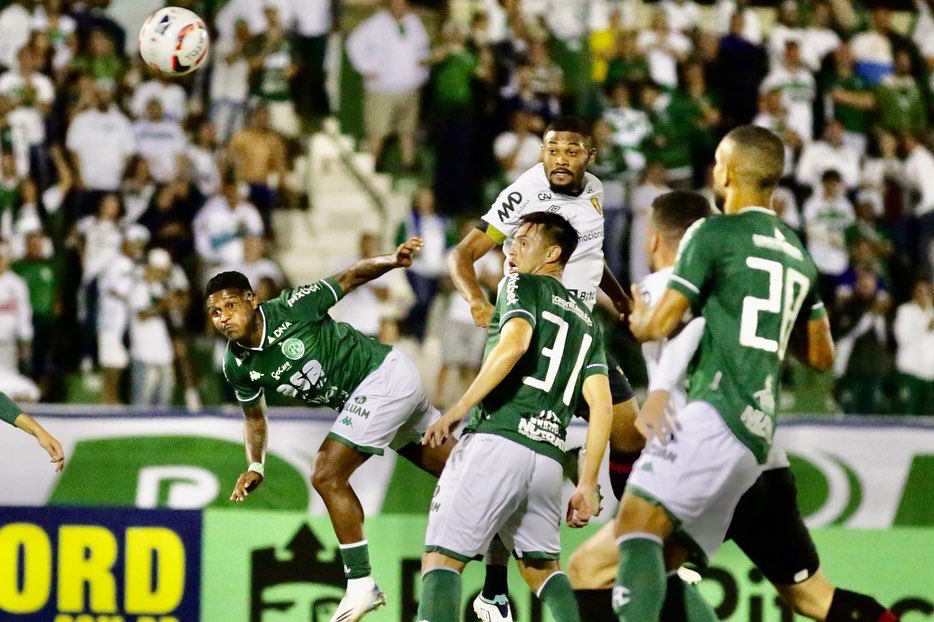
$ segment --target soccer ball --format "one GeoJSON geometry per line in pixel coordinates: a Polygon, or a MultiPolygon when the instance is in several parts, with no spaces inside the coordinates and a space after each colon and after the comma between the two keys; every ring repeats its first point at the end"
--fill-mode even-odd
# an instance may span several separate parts
{"type": "Polygon", "coordinates": [[[209,46],[209,37],[207,29],[202,19],[190,10],[178,7],[165,7],[150,15],[144,23],[139,34],[139,47],[142,58],[153,69],[167,75],[184,75],[200,67],[207,57],[209,46]]]}

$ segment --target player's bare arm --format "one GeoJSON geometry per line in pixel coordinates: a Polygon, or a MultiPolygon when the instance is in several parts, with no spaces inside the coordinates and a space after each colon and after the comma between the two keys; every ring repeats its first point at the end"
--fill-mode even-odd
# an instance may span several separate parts
{"type": "Polygon", "coordinates": [[[533,335],[533,326],[527,321],[521,318],[511,318],[504,324],[500,333],[500,340],[487,357],[477,376],[460,399],[437,421],[426,430],[422,443],[434,447],[441,446],[451,434],[451,429],[469,414],[470,410],[490,393],[505,378],[528,349],[533,335]]]}
{"type": "Polygon", "coordinates": [[[396,268],[406,268],[412,265],[415,255],[424,245],[422,239],[418,237],[412,237],[399,246],[394,253],[363,259],[355,263],[345,270],[333,277],[337,282],[345,294],[370,281],[375,279],[396,268]]]}
{"type": "Polygon", "coordinates": [[[14,422],[15,427],[20,429],[35,437],[38,443],[50,456],[50,461],[54,466],[55,471],[59,472],[63,470],[65,456],[61,444],[36,421],[29,415],[21,412],[16,418],[14,422]]]}
{"type": "Polygon", "coordinates": [[[597,490],[600,466],[609,441],[610,430],[612,425],[612,399],[608,377],[604,375],[592,375],[585,380],[582,386],[582,394],[590,410],[590,415],[585,443],[584,463],[576,489],[569,502],[567,514],[567,524],[574,528],[586,526],[591,518],[599,513],[599,498],[597,490]]]}
{"type": "Polygon", "coordinates": [[[454,285],[464,298],[470,305],[472,316],[476,325],[480,327],[487,327],[492,317],[494,308],[481,288],[473,264],[497,245],[491,237],[477,228],[459,242],[448,257],[448,266],[454,285]]]}
{"type": "Polygon", "coordinates": [[[810,367],[818,371],[824,372],[832,369],[835,353],[834,344],[831,334],[829,319],[826,315],[822,317],[809,320],[804,330],[795,329],[791,338],[792,352],[798,359],[810,367]],[[795,333],[801,333],[800,337],[806,337],[806,342],[802,339],[795,333]]]}
{"type": "Polygon", "coordinates": [[[638,285],[632,285],[633,303],[629,321],[630,329],[639,342],[660,340],[670,335],[677,327],[690,306],[688,299],[681,293],[668,287],[665,291],[657,304],[651,308],[646,305],[640,294],[638,285]]]}
{"type": "Polygon", "coordinates": [[[265,398],[261,398],[256,405],[242,407],[244,418],[244,442],[247,460],[250,466],[248,470],[240,475],[230,498],[231,501],[240,502],[244,501],[247,496],[261,484],[264,478],[262,467],[264,463],[267,444],[267,420],[265,398]]]}
{"type": "Polygon", "coordinates": [[[632,305],[632,301],[611,271],[605,261],[604,263],[603,274],[599,287],[608,297],[612,302],[617,312],[622,316],[626,315],[630,312],[632,305]]]}

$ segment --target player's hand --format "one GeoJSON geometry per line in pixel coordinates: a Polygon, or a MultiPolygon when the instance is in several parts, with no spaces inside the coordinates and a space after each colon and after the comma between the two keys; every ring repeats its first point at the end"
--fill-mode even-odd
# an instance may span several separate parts
{"type": "Polygon", "coordinates": [[[253,471],[247,471],[241,474],[233,491],[230,497],[230,501],[243,502],[250,492],[254,491],[263,481],[263,475],[253,471]]]}
{"type": "Polygon", "coordinates": [[[452,416],[452,412],[450,411],[440,418],[427,429],[422,440],[422,445],[427,445],[433,448],[442,446],[451,435],[451,429],[460,419],[452,416]]]}
{"type": "Polygon", "coordinates": [[[36,439],[41,447],[48,453],[54,466],[55,472],[59,472],[63,469],[65,457],[62,447],[59,441],[45,431],[41,431],[36,433],[36,439]]]}
{"type": "Polygon", "coordinates": [[[412,237],[398,247],[395,254],[397,266],[406,268],[411,266],[414,260],[416,253],[423,248],[424,244],[423,240],[419,237],[412,237]]]}
{"type": "Polygon", "coordinates": [[[485,328],[489,326],[495,307],[487,301],[484,300],[471,303],[470,308],[471,314],[476,326],[483,328],[485,328]]]}
{"type": "Polygon", "coordinates": [[[663,445],[672,439],[676,431],[680,431],[680,425],[674,417],[669,415],[668,410],[669,395],[667,391],[653,390],[648,395],[645,402],[640,409],[636,421],[636,428],[649,440],[654,436],[663,445]]]}
{"type": "Polygon", "coordinates": [[[600,511],[600,500],[597,486],[579,483],[569,501],[568,506],[566,520],[568,525],[573,528],[578,528],[586,526],[593,517],[598,515],[600,511]]]}
{"type": "Polygon", "coordinates": [[[631,285],[632,300],[631,309],[629,315],[629,326],[631,331],[636,339],[641,342],[647,340],[648,334],[648,323],[651,317],[651,310],[645,302],[641,294],[638,284],[631,285]]]}

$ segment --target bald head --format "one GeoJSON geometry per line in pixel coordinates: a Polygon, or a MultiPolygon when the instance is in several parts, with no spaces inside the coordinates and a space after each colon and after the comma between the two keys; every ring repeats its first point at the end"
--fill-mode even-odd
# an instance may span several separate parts
{"type": "Polygon", "coordinates": [[[779,137],[767,129],[751,125],[743,125],[732,130],[724,138],[718,147],[716,157],[720,175],[715,174],[715,185],[719,186],[718,192],[723,192],[727,184],[758,192],[771,192],[779,182],[784,168],[784,145],[779,137]]]}

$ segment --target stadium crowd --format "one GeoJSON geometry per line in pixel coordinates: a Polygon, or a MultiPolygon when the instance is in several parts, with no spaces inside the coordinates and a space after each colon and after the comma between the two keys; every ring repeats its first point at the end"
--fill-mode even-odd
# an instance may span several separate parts
{"type": "MultiPolygon", "coordinates": [[[[410,215],[398,225],[398,238],[419,234],[427,241],[422,259],[406,274],[412,293],[404,311],[391,312],[402,332],[422,342],[432,305],[447,300],[444,338],[471,348],[443,347],[442,385],[452,370],[469,374],[478,366],[482,340],[470,322],[470,312],[447,284],[444,255],[503,187],[539,161],[542,129],[558,114],[576,114],[592,121],[598,156],[592,170],[604,183],[605,252],[608,265],[625,284],[650,273],[644,247],[651,201],[668,189],[709,189],[714,147],[730,127],[751,122],[776,132],[786,144],[786,176],[772,203],[785,222],[801,233],[816,262],[837,342],[836,399],[845,412],[934,414],[934,154],[934,21],[931,2],[922,0],[895,15],[888,6],[845,0],[786,0],[776,9],[749,6],[748,0],[721,0],[703,9],[692,0],[561,0],[469,0],[444,2],[285,0],[174,1],[208,18],[214,38],[209,68],[182,79],[159,78],[126,50],[129,33],[108,13],[108,0],[0,0],[0,362],[0,389],[17,399],[70,400],[65,377],[98,378],[101,402],[161,405],[180,399],[192,410],[200,407],[198,375],[211,374],[210,363],[193,364],[192,336],[207,334],[200,293],[203,283],[220,269],[238,269],[268,299],[285,285],[270,227],[273,210],[302,208],[307,202],[293,172],[296,157],[330,110],[326,88],[326,52],[338,36],[351,70],[362,79],[364,142],[379,166],[419,184],[410,215]]],[[[370,310],[390,295],[378,280],[352,306],[370,310]]],[[[370,334],[390,340],[399,337],[371,314],[355,313],[370,334]]],[[[361,255],[383,251],[383,230],[361,240],[361,255]]],[[[496,260],[486,270],[495,284],[496,260]]]]}

